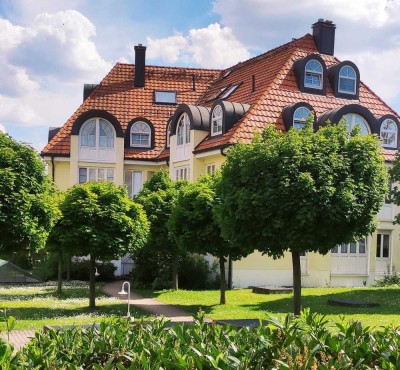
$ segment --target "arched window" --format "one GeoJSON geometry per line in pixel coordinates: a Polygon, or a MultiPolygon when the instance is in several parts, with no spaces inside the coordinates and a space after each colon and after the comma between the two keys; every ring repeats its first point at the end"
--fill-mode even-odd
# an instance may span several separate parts
{"type": "Polygon", "coordinates": [[[167,126],[167,131],[166,136],[167,134],[166,143],[167,148],[170,147],[170,142],[171,126],[172,122],[170,120],[167,126]]]}
{"type": "Polygon", "coordinates": [[[293,127],[296,129],[301,129],[305,127],[306,120],[308,119],[311,114],[310,110],[308,108],[304,107],[300,107],[296,109],[293,115],[293,127]]]}
{"type": "Polygon", "coordinates": [[[177,146],[178,146],[190,143],[190,121],[189,117],[187,113],[183,113],[180,117],[177,126],[177,132],[176,130],[177,138],[177,146]]]}
{"type": "Polygon", "coordinates": [[[131,127],[131,146],[134,147],[145,147],[147,148],[151,147],[151,128],[146,122],[140,121],[134,123],[131,127]]]}
{"type": "Polygon", "coordinates": [[[380,130],[380,136],[382,143],[383,147],[397,148],[397,136],[398,136],[396,123],[391,119],[387,119],[382,122],[380,130]]]}
{"type": "Polygon", "coordinates": [[[356,92],[356,84],[357,76],[355,71],[352,67],[348,66],[344,66],[340,69],[339,74],[339,78],[338,91],[342,93],[353,94],[357,93],[356,92]]]}
{"type": "Polygon", "coordinates": [[[115,131],[112,125],[107,121],[101,118],[92,118],[84,123],[81,128],[80,133],[80,146],[90,148],[114,148],[115,131]]]}
{"type": "Polygon", "coordinates": [[[346,123],[348,131],[351,132],[355,126],[359,126],[361,135],[366,135],[370,133],[370,128],[366,120],[361,116],[357,114],[350,113],[345,115],[346,123]]]}
{"type": "Polygon", "coordinates": [[[307,87],[318,89],[322,89],[323,85],[322,83],[323,77],[323,68],[320,62],[314,59],[311,59],[306,63],[305,68],[304,86],[307,87]]]}
{"type": "Polygon", "coordinates": [[[216,105],[212,112],[211,123],[211,135],[213,136],[217,135],[222,134],[222,129],[223,111],[221,105],[216,105]]]}

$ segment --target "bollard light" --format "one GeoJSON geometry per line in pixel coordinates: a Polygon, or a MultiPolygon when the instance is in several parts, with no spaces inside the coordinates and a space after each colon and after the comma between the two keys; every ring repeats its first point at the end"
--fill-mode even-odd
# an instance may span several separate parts
{"type": "MultiPolygon", "coordinates": [[[[128,281],[126,281],[122,283],[121,291],[117,293],[121,295],[128,295],[128,306],[127,317],[130,318],[130,284],[128,281]],[[128,287],[128,291],[125,290],[125,285],[129,286],[128,287]]],[[[133,321],[133,316],[132,319],[133,321]]]]}

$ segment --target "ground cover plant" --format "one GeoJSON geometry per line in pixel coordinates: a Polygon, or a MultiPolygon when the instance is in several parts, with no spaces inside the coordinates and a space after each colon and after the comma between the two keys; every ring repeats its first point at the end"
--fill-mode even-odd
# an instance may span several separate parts
{"type": "Polygon", "coordinates": [[[53,330],[46,333],[37,333],[34,339],[25,347],[18,352],[8,365],[8,369],[72,369],[81,368],[98,370],[105,369],[291,369],[398,369],[400,365],[400,335],[395,327],[387,327],[373,332],[358,322],[348,323],[336,322],[337,331],[333,332],[328,326],[328,321],[324,316],[306,311],[298,318],[290,314],[283,321],[270,318],[267,324],[254,329],[248,328],[238,329],[234,327],[206,323],[203,316],[199,315],[194,324],[178,324],[168,329],[166,321],[157,320],[150,323],[142,322],[133,325],[126,321],[118,320],[103,322],[99,326],[86,329],[69,329],[59,332],[53,330]]]}
{"type": "MultiPolygon", "coordinates": [[[[345,315],[346,319],[360,320],[364,325],[375,326],[393,324],[400,325],[400,319],[398,307],[400,306],[400,287],[374,288],[367,287],[357,288],[327,288],[303,288],[303,307],[309,307],[312,312],[317,312],[326,315],[331,320],[335,321],[339,320],[341,315],[345,315]],[[368,308],[357,308],[333,306],[327,305],[327,300],[336,298],[364,300],[379,303],[380,307],[368,308]]],[[[139,291],[144,295],[151,296],[165,303],[176,305],[194,315],[200,308],[204,311],[207,317],[214,319],[235,319],[254,318],[265,319],[270,315],[282,317],[292,310],[292,294],[276,294],[268,295],[252,293],[250,289],[236,289],[227,292],[227,305],[219,305],[219,291],[171,291],[167,290],[154,292],[148,291],[139,291]]]]}
{"type": "MultiPolygon", "coordinates": [[[[70,325],[91,324],[113,315],[122,317],[127,314],[127,302],[116,298],[108,297],[101,292],[101,284],[97,284],[96,296],[98,303],[96,311],[92,312],[87,308],[87,298],[89,294],[89,286],[87,282],[74,282],[65,283],[62,294],[57,294],[57,282],[52,282],[31,286],[17,286],[13,285],[3,286],[0,289],[0,309],[7,309],[7,314],[16,318],[15,329],[42,329],[44,325],[70,325]]],[[[143,313],[136,309],[131,308],[132,314],[136,317],[143,316],[143,313]]],[[[0,321],[0,331],[5,331],[5,323],[0,321]]]]}

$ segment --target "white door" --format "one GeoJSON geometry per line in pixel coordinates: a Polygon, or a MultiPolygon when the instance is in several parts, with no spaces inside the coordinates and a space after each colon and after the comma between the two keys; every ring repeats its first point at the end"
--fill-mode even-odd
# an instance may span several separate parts
{"type": "Polygon", "coordinates": [[[351,243],[347,244],[343,244],[335,246],[331,251],[331,275],[368,275],[368,263],[367,242],[365,238],[356,242],[351,243]]]}
{"type": "Polygon", "coordinates": [[[391,236],[389,232],[385,233],[381,232],[377,234],[376,262],[375,273],[378,275],[382,275],[391,271],[390,261],[391,247],[390,249],[391,236]]]}

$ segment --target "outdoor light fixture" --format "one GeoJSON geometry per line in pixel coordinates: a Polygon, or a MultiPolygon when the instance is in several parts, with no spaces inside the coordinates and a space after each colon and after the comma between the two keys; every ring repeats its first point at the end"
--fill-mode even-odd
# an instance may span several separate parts
{"type": "Polygon", "coordinates": [[[97,269],[97,267],[95,267],[95,277],[98,277],[100,274],[97,269]]]}
{"type": "MultiPolygon", "coordinates": [[[[130,283],[128,281],[124,281],[126,282],[123,282],[121,290],[118,294],[123,295],[128,295],[128,305],[127,318],[129,319],[131,317],[130,314],[130,283]],[[128,291],[125,291],[124,287],[125,285],[126,283],[128,287],[128,291]]],[[[133,321],[133,316],[132,319],[133,321]]]]}

